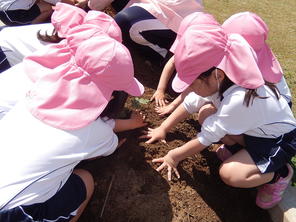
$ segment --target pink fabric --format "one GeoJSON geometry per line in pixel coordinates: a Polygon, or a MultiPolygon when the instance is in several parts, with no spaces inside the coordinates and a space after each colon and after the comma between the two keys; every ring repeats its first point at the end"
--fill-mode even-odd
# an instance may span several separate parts
{"type": "Polygon", "coordinates": [[[203,11],[203,7],[202,2],[201,0],[130,0],[127,6],[125,7],[129,7],[133,4],[136,3],[140,3],[142,7],[154,16],[159,20],[166,26],[176,32],[177,32],[181,22],[186,16],[191,14],[192,13],[200,11],[203,11]]]}
{"type": "Polygon", "coordinates": [[[258,60],[258,65],[262,73],[265,80],[269,82],[276,83],[280,81],[283,75],[283,72],[281,66],[266,42],[268,34],[268,28],[265,22],[257,15],[253,13],[249,12],[238,13],[233,15],[225,21],[222,25],[226,33],[236,33],[242,35],[256,52],[258,60]]]}
{"type": "MultiPolygon", "coordinates": [[[[51,44],[24,59],[25,70],[28,76],[36,82],[33,87],[27,94],[27,104],[29,109],[34,116],[45,123],[57,128],[70,130],[74,129],[78,129],[87,125],[96,119],[101,113],[111,99],[111,95],[114,90],[122,90],[134,96],[140,96],[144,91],[143,85],[134,78],[133,62],[130,54],[127,48],[119,42],[107,35],[98,24],[91,24],[81,24],[69,30],[64,40],[57,44],[51,44]]],[[[66,4],[58,3],[59,8],[66,4]]]]}
{"type": "Polygon", "coordinates": [[[55,10],[51,18],[51,22],[57,31],[60,37],[65,38],[71,30],[77,26],[84,24],[91,24],[95,25],[99,27],[111,37],[118,41],[122,42],[121,28],[117,24],[112,17],[102,12],[96,11],[90,11],[87,13],[80,8],[67,4],[58,3],[55,7],[55,10]]]}
{"type": "Polygon", "coordinates": [[[174,43],[174,57],[177,74],[172,83],[173,89],[177,92],[182,92],[202,73],[213,67],[221,68],[229,78],[236,84],[245,88],[249,88],[253,89],[265,84],[261,73],[258,67],[254,52],[247,42],[239,35],[235,34],[227,36],[220,25],[216,21],[210,14],[200,13],[193,13],[183,20],[179,29],[182,32],[178,32],[179,38],[176,39],[177,43],[174,43]]]}
{"type": "MultiPolygon", "coordinates": [[[[203,6],[201,0],[130,0],[125,8],[129,7],[134,4],[138,4],[158,19],[166,26],[176,32],[178,31],[178,28],[183,18],[192,13],[199,11],[203,11],[203,6]]],[[[102,10],[112,3],[112,0],[93,0],[88,3],[90,8],[94,10],[102,10]]]]}
{"type": "Polygon", "coordinates": [[[185,32],[187,29],[193,25],[198,25],[199,23],[202,27],[204,23],[205,24],[216,26],[219,25],[213,17],[212,15],[202,12],[197,12],[185,17],[182,22],[182,24],[179,28],[178,30],[176,39],[170,49],[170,51],[174,53],[175,50],[181,37],[185,32]]]}

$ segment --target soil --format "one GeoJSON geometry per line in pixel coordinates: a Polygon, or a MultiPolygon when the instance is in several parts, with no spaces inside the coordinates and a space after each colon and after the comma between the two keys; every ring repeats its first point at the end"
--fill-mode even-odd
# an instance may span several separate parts
{"type": "MultiPolygon", "coordinates": [[[[215,147],[210,147],[202,152],[181,162],[178,168],[181,175],[180,179],[173,178],[172,182],[166,181],[166,172],[159,173],[155,170],[158,165],[151,162],[152,159],[165,155],[168,151],[185,143],[195,136],[199,128],[192,116],[179,124],[173,131],[167,135],[167,144],[159,142],[154,144],[145,144],[145,140],[138,139],[143,129],[134,130],[120,134],[119,138],[127,138],[126,142],[115,153],[108,157],[81,163],[80,167],[87,169],[92,173],[95,179],[95,191],[93,197],[79,221],[84,222],[173,222],[271,222],[268,212],[257,207],[255,201],[256,190],[232,188],[223,183],[219,177],[218,173],[220,162],[217,158],[214,151],[215,147]]],[[[157,86],[162,68],[161,66],[154,66],[138,53],[132,51],[135,67],[135,75],[146,88],[145,93],[141,98],[150,99],[157,86]]],[[[157,127],[166,117],[159,117],[154,111],[154,103],[143,104],[139,103],[135,108],[135,98],[129,98],[126,107],[128,111],[139,107],[145,114],[150,127],[157,127]]]]}

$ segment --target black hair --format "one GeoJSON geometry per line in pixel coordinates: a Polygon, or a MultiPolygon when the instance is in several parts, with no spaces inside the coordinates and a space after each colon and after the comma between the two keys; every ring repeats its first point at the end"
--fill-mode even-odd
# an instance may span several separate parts
{"type": "MultiPolygon", "coordinates": [[[[268,97],[263,97],[258,95],[256,89],[246,89],[246,91],[243,103],[245,105],[248,107],[251,103],[252,104],[255,98],[265,99],[268,97]]],[[[234,84],[228,77],[225,73],[224,78],[221,82],[219,90],[219,94],[221,101],[223,98],[223,93],[234,84]]],[[[198,78],[208,83],[208,79],[212,73],[216,68],[217,67],[213,67],[208,70],[202,73],[198,78]]],[[[280,94],[278,89],[275,84],[265,81],[265,85],[269,87],[276,97],[278,100],[280,94]]]]}
{"type": "Polygon", "coordinates": [[[49,34],[46,32],[45,34],[41,34],[41,30],[38,31],[37,36],[38,39],[45,42],[55,43],[59,43],[62,39],[63,41],[63,38],[60,38],[58,35],[57,31],[54,28],[51,34],[49,34]]]}
{"type": "Polygon", "coordinates": [[[208,82],[208,78],[216,68],[217,67],[213,67],[208,70],[200,74],[201,75],[197,78],[200,79],[206,82],[207,84],[208,82]]]}
{"type": "Polygon", "coordinates": [[[110,119],[114,119],[118,118],[119,113],[123,110],[125,104],[128,97],[128,95],[126,92],[122,91],[115,91],[112,93],[113,99],[110,100],[108,104],[104,110],[100,115],[100,117],[106,117],[110,119]]]}
{"type": "Polygon", "coordinates": [[[233,85],[235,84],[229,79],[227,75],[224,75],[224,79],[221,81],[219,90],[219,94],[221,101],[223,98],[223,93],[229,88],[233,85]]]}
{"type": "MultiPolygon", "coordinates": [[[[247,107],[251,104],[250,103],[252,104],[254,99],[257,97],[257,98],[264,99],[269,98],[267,97],[263,97],[258,95],[256,89],[247,89],[244,100],[243,104],[244,103],[247,107]]],[[[275,84],[269,82],[265,82],[265,86],[266,84],[271,90],[273,92],[277,99],[279,99],[279,91],[275,84]]]]}

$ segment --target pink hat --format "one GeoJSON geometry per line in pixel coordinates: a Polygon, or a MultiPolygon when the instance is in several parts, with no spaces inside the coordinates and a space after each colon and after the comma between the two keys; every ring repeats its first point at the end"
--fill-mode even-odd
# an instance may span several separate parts
{"type": "Polygon", "coordinates": [[[188,28],[194,25],[199,25],[202,30],[202,27],[207,28],[207,24],[208,25],[218,26],[219,24],[213,17],[213,16],[204,12],[195,12],[185,17],[180,25],[178,30],[176,39],[170,49],[171,52],[174,53],[180,39],[185,32],[188,28]]]}
{"type": "Polygon", "coordinates": [[[173,89],[177,92],[182,92],[202,73],[213,67],[221,68],[229,78],[236,84],[245,88],[256,88],[264,84],[264,81],[261,73],[257,65],[253,50],[241,36],[235,35],[227,36],[221,27],[212,16],[204,13],[198,13],[198,16],[194,16],[196,13],[189,15],[192,19],[185,18],[181,24],[180,29],[187,27],[184,33],[177,32],[181,35],[174,51],[175,55],[175,64],[177,72],[172,84],[173,89]],[[186,25],[188,21],[190,21],[190,26],[186,25]]]}
{"type": "Polygon", "coordinates": [[[80,25],[85,24],[92,24],[99,27],[111,37],[118,41],[122,42],[122,37],[120,28],[111,16],[99,11],[90,11],[87,13],[80,8],[67,4],[61,3],[57,3],[54,9],[55,9],[53,14],[51,18],[51,22],[57,31],[60,37],[63,38],[74,28],[80,25]]]}
{"type": "Polygon", "coordinates": [[[233,15],[226,20],[222,25],[226,33],[230,34],[231,33],[236,33],[242,35],[250,45],[255,51],[257,55],[259,68],[261,71],[265,80],[269,82],[275,83],[279,82],[283,75],[283,72],[279,63],[272,51],[269,47],[266,42],[268,34],[268,28],[264,21],[257,15],[253,13],[249,12],[238,13],[233,15]]]}
{"type": "Polygon", "coordinates": [[[124,91],[133,96],[140,96],[144,91],[143,85],[134,78],[133,62],[130,54],[127,48],[119,42],[114,39],[109,37],[101,28],[92,24],[82,24],[74,28],[66,35],[64,40],[57,44],[50,44],[34,54],[24,59],[25,71],[30,78],[33,76],[35,83],[31,90],[27,94],[27,104],[30,111],[34,116],[49,125],[62,129],[71,130],[78,129],[87,125],[96,119],[106,107],[111,98],[113,91],[124,91]]]}

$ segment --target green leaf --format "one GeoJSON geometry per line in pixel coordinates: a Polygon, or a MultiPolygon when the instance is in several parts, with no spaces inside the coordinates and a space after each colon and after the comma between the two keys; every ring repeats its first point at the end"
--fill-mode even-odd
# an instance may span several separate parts
{"type": "Polygon", "coordinates": [[[150,100],[142,98],[135,98],[136,101],[141,104],[147,104],[151,101],[150,100]]]}

